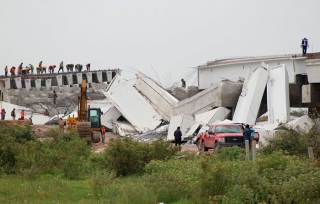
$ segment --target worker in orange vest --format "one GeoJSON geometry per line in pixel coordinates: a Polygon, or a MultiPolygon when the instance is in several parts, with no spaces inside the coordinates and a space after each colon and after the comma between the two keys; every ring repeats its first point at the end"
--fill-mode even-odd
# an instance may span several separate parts
{"type": "Polygon", "coordinates": [[[13,65],[12,68],[10,70],[11,76],[15,76],[15,67],[13,65]]]}
{"type": "Polygon", "coordinates": [[[105,126],[101,124],[101,131],[102,143],[105,143],[105,136],[106,130],[105,126]]]}
{"type": "Polygon", "coordinates": [[[18,76],[21,75],[21,71],[23,68],[23,63],[21,63],[18,68],[18,73],[17,74],[18,76]]]}
{"type": "Polygon", "coordinates": [[[24,110],[21,110],[20,115],[19,121],[20,120],[24,120],[24,110]]]}

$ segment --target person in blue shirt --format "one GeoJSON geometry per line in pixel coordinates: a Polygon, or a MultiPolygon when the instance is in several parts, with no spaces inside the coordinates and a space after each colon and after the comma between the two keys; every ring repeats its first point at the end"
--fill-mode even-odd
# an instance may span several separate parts
{"type": "Polygon", "coordinates": [[[309,47],[308,42],[308,40],[305,35],[303,39],[302,38],[302,43],[301,44],[303,56],[305,56],[307,51],[307,47],[309,47]]]}
{"type": "Polygon", "coordinates": [[[180,146],[181,145],[182,133],[179,126],[178,128],[177,126],[177,128],[174,133],[175,141],[175,146],[179,145],[180,146]]]}
{"type": "Polygon", "coordinates": [[[243,134],[244,138],[244,140],[249,140],[249,146],[251,146],[251,139],[250,141],[251,133],[251,129],[250,129],[248,124],[246,124],[243,134]]]}

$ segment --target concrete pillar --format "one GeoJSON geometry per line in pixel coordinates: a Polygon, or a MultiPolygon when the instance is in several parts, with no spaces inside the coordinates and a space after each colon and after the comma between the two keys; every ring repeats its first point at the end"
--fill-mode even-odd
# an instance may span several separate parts
{"type": "Polygon", "coordinates": [[[10,78],[5,78],[5,90],[6,90],[10,89],[10,78]]]}
{"type": "Polygon", "coordinates": [[[246,156],[247,157],[249,158],[249,140],[245,140],[245,144],[246,156]]]}
{"type": "Polygon", "coordinates": [[[25,87],[27,91],[30,91],[31,87],[31,79],[25,79],[25,87]]]}
{"type": "Polygon", "coordinates": [[[62,80],[62,75],[57,75],[56,78],[58,86],[61,87],[63,85],[62,80]]]}
{"type": "Polygon", "coordinates": [[[313,148],[312,147],[308,147],[308,151],[309,159],[314,159],[314,155],[313,148]]]}
{"type": "Polygon", "coordinates": [[[0,90],[4,90],[5,88],[5,80],[1,80],[0,83],[0,90]]]}
{"type": "Polygon", "coordinates": [[[107,71],[107,82],[111,82],[112,78],[112,71],[107,71]]]}
{"type": "Polygon", "coordinates": [[[92,83],[92,72],[88,72],[86,73],[87,75],[87,83],[92,83]]]}
{"type": "Polygon", "coordinates": [[[73,76],[74,75],[70,74],[65,75],[67,76],[68,85],[72,85],[73,83],[73,76]]]}
{"type": "Polygon", "coordinates": [[[46,82],[46,86],[47,90],[50,90],[52,86],[51,82],[52,80],[51,79],[47,79],[46,82]]]}
{"type": "Polygon", "coordinates": [[[102,81],[102,71],[98,71],[100,72],[97,72],[97,79],[100,84],[102,81]]]}
{"type": "Polygon", "coordinates": [[[35,82],[36,89],[39,90],[41,89],[41,79],[36,79],[35,82]]]}
{"type": "Polygon", "coordinates": [[[16,85],[16,86],[18,89],[22,88],[21,77],[16,77],[18,78],[14,78],[16,85]]]}
{"type": "Polygon", "coordinates": [[[81,84],[82,82],[82,73],[78,73],[76,74],[77,78],[77,84],[81,84]]]}
{"type": "Polygon", "coordinates": [[[254,161],[256,157],[256,140],[252,140],[252,161],[254,161]]]}

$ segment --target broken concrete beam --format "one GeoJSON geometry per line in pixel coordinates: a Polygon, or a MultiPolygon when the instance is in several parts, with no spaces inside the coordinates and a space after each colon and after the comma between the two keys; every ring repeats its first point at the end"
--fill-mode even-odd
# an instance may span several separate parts
{"type": "Polygon", "coordinates": [[[150,101],[150,103],[157,112],[166,120],[170,120],[170,119],[173,115],[173,105],[178,102],[178,100],[170,94],[154,81],[150,78],[143,74],[139,72],[140,73],[136,74],[137,78],[135,88],[144,96],[150,101]]]}
{"type": "Polygon", "coordinates": [[[163,119],[153,108],[145,98],[130,84],[119,75],[116,75],[106,90],[105,95],[122,114],[135,128],[139,132],[144,133],[155,129],[162,123],[163,119]]]}
{"type": "Polygon", "coordinates": [[[269,77],[267,85],[267,93],[268,115],[268,120],[269,124],[278,123],[286,123],[289,121],[290,117],[290,111],[289,88],[289,79],[285,64],[284,64],[273,67],[269,68],[268,67],[269,77]]]}
{"type": "Polygon", "coordinates": [[[233,121],[241,123],[251,124],[255,124],[264,91],[267,83],[268,77],[268,72],[264,63],[262,63],[259,67],[254,70],[248,69],[246,77],[243,86],[235,111],[233,118],[233,121]]]}

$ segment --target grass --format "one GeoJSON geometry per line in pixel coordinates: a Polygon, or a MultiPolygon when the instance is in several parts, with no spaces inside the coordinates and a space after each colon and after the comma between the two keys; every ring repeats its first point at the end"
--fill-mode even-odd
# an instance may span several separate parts
{"type": "Polygon", "coordinates": [[[33,181],[22,180],[19,176],[9,175],[11,176],[4,176],[0,178],[0,203],[98,203],[93,196],[92,190],[89,185],[87,180],[73,181],[63,179],[47,175],[39,178],[33,181]]]}

